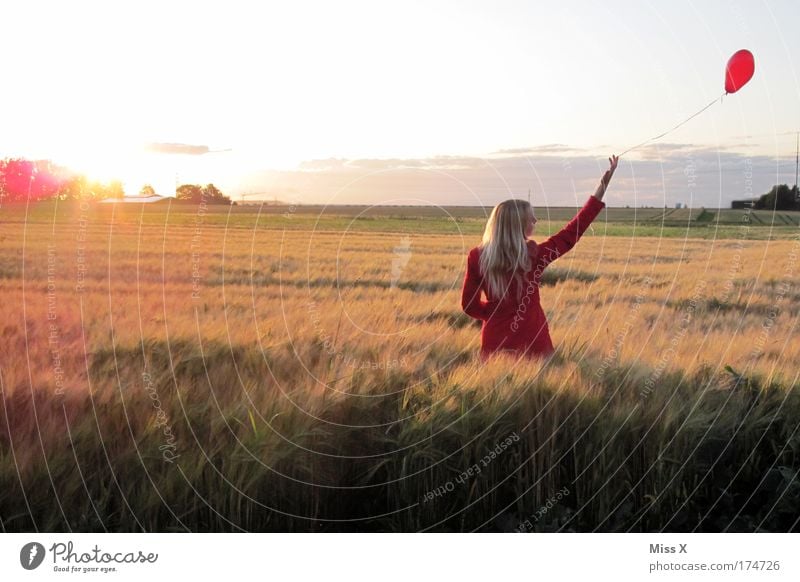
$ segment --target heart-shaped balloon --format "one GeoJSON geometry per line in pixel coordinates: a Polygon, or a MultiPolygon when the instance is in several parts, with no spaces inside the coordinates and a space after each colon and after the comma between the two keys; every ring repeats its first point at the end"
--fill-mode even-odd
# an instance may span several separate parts
{"type": "Polygon", "coordinates": [[[725,90],[727,94],[734,93],[746,84],[752,77],[754,73],[754,58],[751,52],[745,49],[742,49],[733,54],[726,65],[725,90]]]}

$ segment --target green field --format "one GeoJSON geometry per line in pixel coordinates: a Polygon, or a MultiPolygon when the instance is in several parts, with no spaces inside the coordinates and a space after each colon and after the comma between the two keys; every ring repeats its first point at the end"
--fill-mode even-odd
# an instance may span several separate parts
{"type": "MultiPolygon", "coordinates": [[[[161,226],[175,226],[199,223],[230,228],[293,230],[392,232],[411,232],[435,234],[481,234],[492,208],[456,206],[446,207],[341,205],[337,206],[252,204],[232,206],[199,206],[166,201],[153,205],[133,205],[90,204],[84,211],[88,223],[99,223],[134,224],[161,226]]],[[[597,218],[588,235],[635,237],[774,240],[792,238],[800,224],[800,212],[756,210],[631,208],[607,207],[597,218]]],[[[81,212],[78,202],[55,202],[49,201],[28,206],[16,205],[0,209],[2,220],[8,222],[45,223],[70,221],[81,212]]],[[[577,207],[551,207],[537,209],[537,230],[534,236],[549,236],[577,213],[577,207]]]]}

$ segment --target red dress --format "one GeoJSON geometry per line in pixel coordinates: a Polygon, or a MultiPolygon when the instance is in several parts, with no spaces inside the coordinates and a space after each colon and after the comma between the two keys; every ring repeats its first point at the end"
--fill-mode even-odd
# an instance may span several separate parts
{"type": "Polygon", "coordinates": [[[588,200],[571,221],[557,233],[538,245],[532,240],[527,241],[533,268],[522,278],[523,286],[520,300],[516,299],[518,282],[513,278],[507,288],[505,297],[500,300],[490,297],[487,286],[480,272],[479,263],[480,247],[470,249],[462,291],[462,308],[469,316],[482,321],[481,340],[481,359],[485,360],[491,353],[507,350],[516,355],[545,356],[552,354],[554,350],[546,318],[540,303],[539,286],[542,273],[551,262],[573,248],[590,224],[605,206],[604,202],[591,195],[588,200]],[[482,291],[487,300],[481,298],[482,291]]]}

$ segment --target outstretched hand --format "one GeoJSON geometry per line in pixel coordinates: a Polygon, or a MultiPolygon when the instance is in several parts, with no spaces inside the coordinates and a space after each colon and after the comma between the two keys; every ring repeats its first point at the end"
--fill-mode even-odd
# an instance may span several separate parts
{"type": "Polygon", "coordinates": [[[610,167],[605,173],[602,179],[603,184],[607,187],[607,186],[611,179],[617,167],[618,163],[618,156],[613,155],[609,159],[610,167]]]}
{"type": "Polygon", "coordinates": [[[609,158],[610,167],[604,174],[594,195],[598,200],[602,200],[604,194],[618,165],[618,156],[613,155],[609,158]]]}

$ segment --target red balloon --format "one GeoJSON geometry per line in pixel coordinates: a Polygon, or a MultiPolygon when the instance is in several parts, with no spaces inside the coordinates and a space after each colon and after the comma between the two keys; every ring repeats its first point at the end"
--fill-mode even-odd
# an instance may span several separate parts
{"type": "Polygon", "coordinates": [[[746,84],[752,77],[754,73],[754,58],[751,52],[745,49],[736,52],[729,60],[726,67],[725,90],[727,94],[734,93],[746,84]]]}

